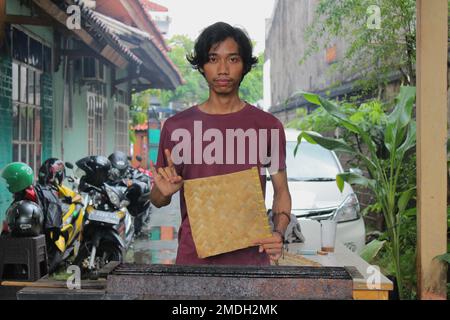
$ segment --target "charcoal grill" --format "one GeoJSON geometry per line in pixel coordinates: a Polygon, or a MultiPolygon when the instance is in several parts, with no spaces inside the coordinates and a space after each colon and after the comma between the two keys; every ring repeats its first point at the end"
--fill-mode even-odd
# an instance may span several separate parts
{"type": "Polygon", "coordinates": [[[155,265],[119,264],[107,277],[107,294],[128,296],[143,299],[240,299],[246,300],[261,299],[267,300],[278,299],[352,299],[353,282],[351,277],[345,268],[339,267],[276,266],[209,266],[155,265]]]}

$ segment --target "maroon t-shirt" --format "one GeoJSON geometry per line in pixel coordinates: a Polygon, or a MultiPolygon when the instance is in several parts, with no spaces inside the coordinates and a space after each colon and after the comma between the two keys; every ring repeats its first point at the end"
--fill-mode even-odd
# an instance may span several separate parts
{"type": "MultiPolygon", "coordinates": [[[[236,112],[228,114],[209,114],[200,110],[196,105],[175,115],[167,120],[162,127],[156,168],[168,166],[164,153],[164,149],[171,150],[177,172],[184,180],[227,174],[245,170],[257,166],[260,174],[261,189],[265,197],[266,169],[272,174],[285,169],[286,141],[282,123],[274,116],[253,106],[247,104],[244,108],[236,112]]],[[[234,265],[269,265],[270,261],[267,254],[258,252],[258,247],[252,247],[210,257],[201,260],[198,256],[192,236],[187,209],[184,196],[183,186],[180,190],[181,225],[178,235],[178,248],[176,264],[211,264],[234,265]]]]}

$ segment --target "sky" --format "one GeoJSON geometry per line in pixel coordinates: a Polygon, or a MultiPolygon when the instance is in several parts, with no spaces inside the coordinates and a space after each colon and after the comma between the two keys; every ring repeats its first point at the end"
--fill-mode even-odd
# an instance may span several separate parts
{"type": "Polygon", "coordinates": [[[264,51],[265,41],[265,19],[271,17],[272,12],[275,0],[153,0],[169,9],[169,14],[172,19],[169,31],[169,37],[176,34],[184,34],[195,40],[200,33],[202,29],[218,21],[223,21],[235,26],[243,27],[256,43],[254,53],[258,54],[264,51]]]}

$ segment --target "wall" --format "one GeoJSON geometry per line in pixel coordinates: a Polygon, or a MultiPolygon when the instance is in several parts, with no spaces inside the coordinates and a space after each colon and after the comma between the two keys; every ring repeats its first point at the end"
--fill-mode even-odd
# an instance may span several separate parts
{"type": "Polygon", "coordinates": [[[74,89],[72,94],[73,112],[73,124],[72,128],[66,128],[62,129],[63,125],[64,107],[64,82],[63,73],[64,65],[62,62],[57,73],[54,74],[56,80],[53,82],[55,106],[53,123],[54,125],[54,133],[53,144],[54,152],[53,156],[73,163],[88,153],[87,139],[88,139],[87,117],[86,96],[86,88],[83,86],[79,87],[78,82],[74,82],[74,89]]]}
{"type": "MultiPolygon", "coordinates": [[[[87,87],[75,81],[73,93],[73,128],[66,128],[64,124],[64,82],[63,73],[64,65],[62,61],[57,71],[52,73],[43,75],[41,80],[42,132],[42,162],[51,157],[59,158],[73,163],[88,154],[87,92],[87,87]]],[[[12,115],[11,92],[12,88],[11,69],[12,60],[7,56],[0,56],[0,170],[7,164],[12,161],[12,115]]],[[[105,155],[107,156],[115,150],[115,123],[114,100],[111,96],[111,74],[109,66],[106,71],[107,89],[107,105],[105,129],[105,155]]],[[[28,26],[21,26],[21,28],[50,46],[54,43],[54,33],[52,27],[28,26]]],[[[4,213],[11,201],[11,194],[7,191],[5,182],[0,180],[0,221],[3,221],[4,213]]],[[[17,0],[7,0],[7,13],[17,15],[30,15],[30,9],[23,5],[17,0]]],[[[128,75],[127,70],[117,70],[116,79],[124,78],[128,75]]],[[[128,84],[122,84],[122,90],[128,91],[128,84]]]]}
{"type": "MultiPolygon", "coordinates": [[[[12,89],[12,59],[8,56],[4,55],[0,57],[0,154],[0,170],[12,161],[12,105],[11,101],[12,89]]],[[[43,109],[42,114],[42,126],[43,158],[52,154],[52,134],[53,128],[52,111],[53,107],[52,92],[52,79],[50,75],[44,75],[42,79],[41,104],[43,109]]],[[[48,27],[32,26],[22,26],[21,28],[29,34],[38,38],[47,44],[52,46],[53,40],[53,33],[52,28],[48,27]]],[[[5,212],[11,202],[12,198],[3,179],[0,179],[0,222],[3,220],[5,212]]],[[[7,0],[7,14],[24,15],[30,15],[30,9],[23,5],[20,5],[20,1],[14,0],[7,0]]]]}
{"type": "MultiPolygon", "coordinates": [[[[304,62],[301,66],[299,62],[306,49],[306,43],[304,39],[305,31],[307,27],[313,20],[315,7],[317,2],[312,0],[284,0],[278,2],[273,14],[272,20],[269,24],[268,32],[266,36],[266,60],[270,59],[271,84],[271,105],[274,106],[285,102],[285,100],[300,90],[313,91],[325,88],[337,81],[345,80],[342,74],[334,74],[332,75],[328,73],[330,65],[326,62],[326,50],[321,49],[304,62]]],[[[334,39],[330,42],[330,46],[336,45],[336,59],[342,58],[347,46],[340,39],[334,39]]],[[[324,44],[319,42],[319,47],[324,44]]]]}
{"type": "MultiPolygon", "coordinates": [[[[0,171],[6,165],[12,161],[12,148],[11,144],[12,138],[12,114],[11,103],[12,79],[11,60],[9,57],[0,55],[0,129],[0,171]]],[[[3,179],[0,179],[0,222],[3,221],[4,215],[12,199],[11,195],[7,189],[6,184],[3,179]]]]}
{"type": "MultiPolygon", "coordinates": [[[[55,131],[53,143],[54,149],[54,156],[73,163],[82,158],[88,155],[88,146],[87,97],[88,87],[77,81],[74,82],[73,99],[73,124],[72,128],[64,127],[62,131],[64,111],[63,108],[64,95],[63,80],[62,75],[63,63],[55,76],[61,81],[54,81],[55,112],[54,119],[54,125],[55,131]]],[[[115,151],[115,123],[114,100],[111,96],[111,78],[110,67],[106,67],[106,73],[107,103],[105,129],[105,157],[115,151]]],[[[116,78],[126,77],[127,73],[124,69],[117,72],[116,78]]]]}

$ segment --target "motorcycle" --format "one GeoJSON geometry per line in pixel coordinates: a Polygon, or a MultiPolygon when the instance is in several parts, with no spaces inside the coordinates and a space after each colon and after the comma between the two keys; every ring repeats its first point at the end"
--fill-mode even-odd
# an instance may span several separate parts
{"type": "MultiPolygon", "coordinates": [[[[73,165],[67,162],[63,166],[62,161],[52,158],[45,161],[39,172],[39,183],[36,187],[41,199],[44,198],[51,199],[49,192],[56,190],[62,214],[62,220],[59,228],[49,228],[46,233],[47,235],[47,243],[49,258],[49,269],[51,272],[57,268],[61,262],[65,261],[71,256],[75,257],[78,253],[81,237],[85,212],[82,197],[72,189],[63,184],[63,180],[66,178],[65,173],[65,167],[73,169],[73,165]],[[53,166],[51,171],[54,179],[48,179],[48,175],[43,173],[47,173],[46,166],[53,166]],[[58,169],[61,174],[58,180],[58,169]]],[[[73,179],[68,176],[68,183],[74,183],[73,179]]]]}
{"type": "Polygon", "coordinates": [[[51,272],[56,269],[61,262],[66,260],[71,256],[75,257],[78,253],[81,237],[85,212],[81,196],[65,186],[58,186],[58,194],[65,199],[61,201],[61,206],[63,214],[61,228],[57,232],[51,231],[49,233],[49,240],[50,245],[48,246],[50,266],[49,267],[49,271],[51,272]]]}
{"type": "Polygon", "coordinates": [[[143,174],[149,177],[150,183],[151,188],[152,188],[154,183],[153,178],[151,171],[142,167],[142,160],[143,160],[141,156],[137,155],[135,158],[139,163],[138,167],[136,169],[143,174]]]}
{"type": "Polygon", "coordinates": [[[127,198],[130,202],[128,209],[135,218],[135,231],[138,236],[141,232],[144,225],[149,223],[152,208],[150,200],[151,183],[150,178],[146,175],[142,173],[137,170],[132,170],[130,175],[131,185],[128,189],[126,193],[127,198]]]}
{"type": "Polygon", "coordinates": [[[88,156],[76,162],[78,174],[76,175],[80,177],[79,187],[79,191],[85,194],[84,200],[85,210],[85,218],[80,249],[74,263],[81,267],[83,274],[89,274],[90,278],[95,279],[100,269],[111,261],[118,261],[122,262],[125,254],[133,239],[134,230],[132,218],[126,208],[129,204],[124,195],[119,189],[109,186],[106,182],[111,165],[108,159],[102,156],[88,156]]]}
{"type": "MultiPolygon", "coordinates": [[[[149,222],[151,210],[150,194],[151,186],[150,177],[139,171],[128,164],[126,169],[122,171],[122,175],[118,174],[116,169],[116,174],[110,174],[110,178],[108,184],[121,190],[130,204],[126,207],[134,219],[135,236],[137,236],[141,233],[143,226],[149,222]]],[[[118,153],[115,158],[113,153],[109,158],[114,168],[114,163],[120,155],[118,153]]]]}
{"type": "MultiPolygon", "coordinates": [[[[14,200],[8,211],[8,222],[8,228],[4,228],[4,234],[10,233],[13,235],[26,235],[26,230],[17,230],[23,229],[23,225],[15,225],[19,222],[28,219],[26,211],[21,206],[17,207],[18,203],[29,208],[31,207],[25,203],[33,203],[39,207],[42,211],[43,218],[41,226],[34,226],[34,223],[28,224],[45,235],[48,258],[48,267],[49,273],[54,273],[58,267],[70,257],[77,254],[76,248],[79,244],[84,214],[81,196],[62,184],[63,174],[61,174],[60,179],[54,179],[52,183],[43,183],[49,180],[42,181],[33,185],[31,180],[28,182],[26,187],[22,190],[13,190],[14,200]]],[[[14,170],[15,166],[28,166],[24,164],[15,164],[13,163],[7,166],[14,170]]],[[[51,162],[58,159],[48,159],[43,165],[51,162]]],[[[55,169],[52,173],[58,173],[55,169]]],[[[64,166],[62,166],[62,171],[64,171],[64,166]]]]}

